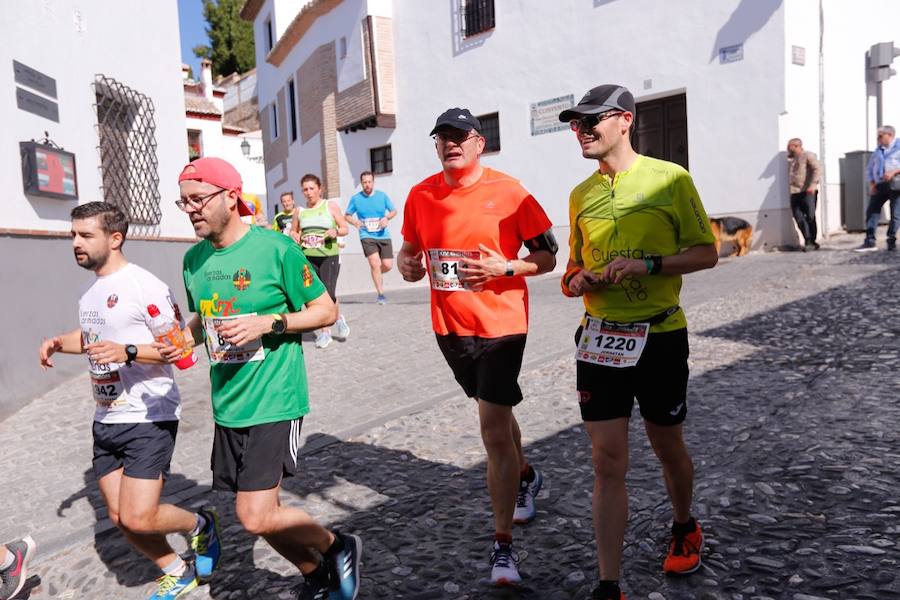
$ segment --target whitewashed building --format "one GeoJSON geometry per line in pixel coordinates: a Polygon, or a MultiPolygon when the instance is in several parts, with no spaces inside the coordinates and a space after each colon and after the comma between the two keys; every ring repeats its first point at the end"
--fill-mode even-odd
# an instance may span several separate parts
{"type": "MultiPolygon", "coordinates": [[[[376,184],[401,207],[410,186],[439,169],[428,134],[438,113],[451,106],[468,107],[491,127],[485,163],[519,177],[548,211],[562,241],[568,234],[566,202],[569,190],[595,167],[581,156],[571,133],[554,121],[559,110],[599,83],[619,83],[630,87],[638,102],[637,146],[643,152],[685,164],[693,174],[709,214],[742,216],[755,226],[754,250],[792,244],[798,240],[789,209],[785,147],[791,137],[802,137],[805,147],[825,159],[826,184],[819,201],[820,229],[828,233],[841,230],[841,185],[837,160],[846,152],[873,148],[875,128],[873,87],[866,84],[864,54],[873,43],[900,40],[900,3],[889,0],[614,0],[531,2],[504,0],[247,0],[241,16],[254,22],[259,106],[270,199],[287,190],[298,191],[298,179],[308,171],[322,176],[326,194],[345,205],[358,186],[357,175],[366,168],[378,172],[376,184]]],[[[342,292],[370,289],[364,262],[346,257],[339,287],[342,292]]],[[[884,82],[885,123],[900,124],[900,76],[884,82]]],[[[399,245],[401,218],[391,222],[395,245],[399,245]]],[[[345,255],[361,252],[352,235],[345,255]]]]}
{"type": "MultiPolygon", "coordinates": [[[[256,119],[237,120],[237,112],[244,108],[232,102],[231,111],[226,110],[226,99],[235,99],[239,94],[244,80],[239,76],[219,79],[219,85],[212,84],[212,62],[205,58],[201,63],[201,76],[199,82],[188,78],[189,66],[182,65],[188,152],[190,160],[206,156],[220,157],[231,163],[241,175],[244,194],[256,196],[262,209],[266,211],[266,188],[263,162],[262,135],[256,119]],[[257,127],[252,129],[242,126],[238,122],[257,127]]],[[[267,220],[274,214],[267,210],[267,220]]]]}
{"type": "Polygon", "coordinates": [[[0,214],[0,250],[5,258],[0,267],[4,290],[0,303],[5,322],[0,351],[0,418],[56,383],[87,367],[84,357],[58,356],[56,368],[44,373],[38,366],[37,351],[43,337],[77,328],[77,301],[80,288],[95,276],[77,266],[71,250],[69,213],[76,204],[103,199],[119,205],[130,216],[131,228],[124,249],[128,258],[157,274],[182,298],[181,257],[195,239],[189,220],[173,204],[178,196],[177,176],[188,159],[183,91],[180,70],[178,13],[175,0],[152,2],[81,2],[74,0],[55,0],[51,2],[0,2],[0,20],[4,25],[4,42],[0,48],[0,83],[6,92],[0,96],[0,115],[4,124],[0,155],[0,178],[5,184],[4,210],[0,214]],[[35,163],[30,163],[36,149],[41,152],[35,163]],[[26,182],[23,170],[35,179],[26,182]]]}

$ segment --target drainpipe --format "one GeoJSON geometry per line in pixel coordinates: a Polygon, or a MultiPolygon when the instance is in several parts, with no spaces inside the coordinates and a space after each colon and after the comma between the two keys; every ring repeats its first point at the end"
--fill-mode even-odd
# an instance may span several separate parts
{"type": "Polygon", "coordinates": [[[829,223],[829,213],[830,195],[827,186],[825,116],[824,59],[824,33],[825,23],[823,5],[823,0],[819,0],[819,74],[819,142],[820,153],[819,157],[822,170],[820,185],[820,191],[824,192],[821,213],[822,217],[820,230],[823,234],[823,238],[827,240],[830,234],[829,223]]]}

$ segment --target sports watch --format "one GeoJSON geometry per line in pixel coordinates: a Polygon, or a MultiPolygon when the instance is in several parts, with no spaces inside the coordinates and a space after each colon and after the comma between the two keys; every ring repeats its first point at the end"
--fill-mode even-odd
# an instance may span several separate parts
{"type": "Polygon", "coordinates": [[[506,261],[506,267],[505,276],[509,277],[514,276],[514,269],[511,261],[507,260],[509,261],[506,261]]]}
{"type": "Polygon", "coordinates": [[[138,349],[135,345],[131,344],[127,344],[125,347],[126,359],[125,364],[130,367],[132,363],[136,360],[138,353],[138,349]]]}
{"type": "Polygon", "coordinates": [[[285,333],[286,329],[286,322],[282,314],[272,314],[273,320],[271,328],[271,333],[278,335],[285,333]]]}

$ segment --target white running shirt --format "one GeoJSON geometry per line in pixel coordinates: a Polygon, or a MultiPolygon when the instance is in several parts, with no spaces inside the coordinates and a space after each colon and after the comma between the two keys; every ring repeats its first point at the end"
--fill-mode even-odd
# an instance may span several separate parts
{"type": "MultiPolygon", "coordinates": [[[[155,304],[162,313],[175,318],[185,327],[173,295],[168,286],[147,270],[130,263],[114,273],[96,278],[79,299],[79,317],[83,345],[107,340],[122,344],[151,344],[154,339],[148,327],[150,318],[147,312],[147,305],[155,304]]],[[[131,367],[121,363],[98,365],[88,358],[92,392],[96,403],[95,421],[109,424],[155,422],[178,420],[180,416],[180,397],[171,366],[132,362],[131,367]]]]}

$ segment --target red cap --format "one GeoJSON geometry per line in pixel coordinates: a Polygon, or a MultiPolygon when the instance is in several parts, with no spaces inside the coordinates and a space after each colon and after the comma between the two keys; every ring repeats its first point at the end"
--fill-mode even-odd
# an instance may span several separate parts
{"type": "MultiPolygon", "coordinates": [[[[212,157],[205,157],[194,160],[186,165],[179,176],[178,182],[189,180],[195,180],[211,184],[226,190],[236,190],[240,195],[242,191],[242,180],[240,175],[232,165],[223,159],[212,157]]],[[[254,211],[239,197],[238,208],[239,216],[252,216],[254,211]]]]}

